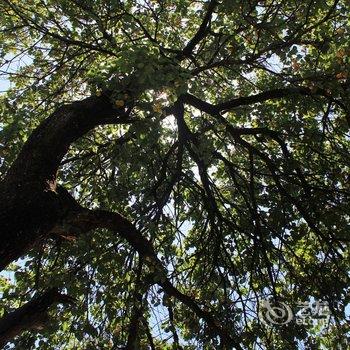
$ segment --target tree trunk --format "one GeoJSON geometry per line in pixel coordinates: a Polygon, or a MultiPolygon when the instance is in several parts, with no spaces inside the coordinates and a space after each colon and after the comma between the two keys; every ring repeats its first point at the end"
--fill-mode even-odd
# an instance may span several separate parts
{"type": "Polygon", "coordinates": [[[123,109],[116,109],[112,105],[107,95],[99,97],[90,97],[84,100],[60,107],[35,130],[31,135],[7,173],[4,179],[0,184],[0,239],[2,243],[0,247],[0,270],[4,269],[8,264],[22,256],[39,240],[50,232],[72,209],[72,201],[64,191],[57,190],[56,181],[56,174],[61,161],[72,143],[97,125],[126,122],[127,114],[123,109]]]}

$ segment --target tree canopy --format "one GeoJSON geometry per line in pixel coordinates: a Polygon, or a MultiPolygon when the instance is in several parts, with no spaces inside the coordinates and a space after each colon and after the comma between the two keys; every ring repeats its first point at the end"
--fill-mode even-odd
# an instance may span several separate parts
{"type": "Polygon", "coordinates": [[[348,0],[209,0],[26,0],[0,0],[0,76],[10,84],[0,97],[1,118],[0,131],[0,265],[1,269],[0,344],[9,349],[310,349],[348,348],[349,335],[349,229],[350,25],[348,0]],[[259,316],[265,302],[289,304],[295,314],[298,303],[317,301],[327,302],[332,315],[327,323],[298,324],[294,321],[269,325],[259,316]]]}

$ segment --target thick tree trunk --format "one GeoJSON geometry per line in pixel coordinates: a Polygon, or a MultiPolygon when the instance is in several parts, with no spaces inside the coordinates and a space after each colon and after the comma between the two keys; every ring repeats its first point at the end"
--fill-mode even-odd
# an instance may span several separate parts
{"type": "Polygon", "coordinates": [[[4,269],[8,264],[23,255],[41,238],[49,233],[55,225],[62,220],[70,212],[72,201],[62,192],[56,190],[56,174],[60,163],[72,143],[97,125],[113,123],[122,123],[128,117],[124,110],[113,107],[107,95],[102,97],[92,97],[60,107],[35,130],[29,138],[15,161],[7,173],[5,178],[0,184],[0,270],[4,269]]]}
{"type": "MultiPolygon", "coordinates": [[[[41,239],[59,229],[64,221],[68,218],[73,217],[83,210],[67,192],[56,185],[56,174],[61,161],[72,143],[97,125],[124,123],[129,115],[122,109],[114,108],[107,94],[102,97],[92,97],[60,107],[33,132],[10,168],[0,186],[0,271],[4,269],[7,265],[25,254],[41,239]]],[[[53,304],[59,302],[67,302],[67,296],[59,294],[57,290],[50,290],[42,295],[33,299],[22,307],[3,317],[0,321],[0,346],[25,330],[37,328],[43,325],[47,309],[53,304]]]]}

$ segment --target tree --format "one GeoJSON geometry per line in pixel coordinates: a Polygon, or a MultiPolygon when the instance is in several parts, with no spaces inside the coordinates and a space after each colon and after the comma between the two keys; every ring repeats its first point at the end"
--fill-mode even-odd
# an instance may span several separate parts
{"type": "Polygon", "coordinates": [[[12,85],[1,97],[1,133],[0,234],[1,300],[0,343],[8,348],[43,349],[263,349],[334,348],[350,339],[346,308],[349,301],[349,157],[350,95],[348,74],[350,63],[348,1],[299,1],[77,0],[1,0],[1,73],[12,85]],[[285,313],[275,314],[276,322],[265,322],[260,314],[265,302],[294,307],[299,303],[315,300],[329,303],[332,316],[327,325],[284,322],[285,313]]]}

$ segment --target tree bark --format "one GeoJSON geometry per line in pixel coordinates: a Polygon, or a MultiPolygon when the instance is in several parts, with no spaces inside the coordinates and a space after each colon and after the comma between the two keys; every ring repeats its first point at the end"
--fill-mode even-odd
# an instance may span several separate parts
{"type": "Polygon", "coordinates": [[[42,122],[39,126],[31,135],[7,173],[4,179],[0,184],[0,238],[1,242],[0,251],[0,271],[4,269],[8,264],[23,255],[39,240],[50,232],[54,226],[66,216],[72,208],[72,202],[64,192],[57,190],[56,181],[56,174],[61,161],[72,143],[98,125],[125,122],[128,114],[124,109],[118,109],[114,108],[107,94],[100,97],[89,97],[84,100],[61,106],[52,115],[42,122]]]}
{"type": "MultiPolygon", "coordinates": [[[[123,123],[127,122],[129,112],[124,109],[118,109],[113,106],[108,93],[98,97],[94,96],[60,107],[34,130],[0,184],[0,271],[4,269],[7,265],[25,254],[37,243],[46,236],[50,235],[60,228],[67,218],[73,216],[82,209],[66,190],[56,185],[56,173],[63,158],[72,143],[98,125],[123,123]]],[[[54,303],[67,301],[68,297],[61,294],[55,289],[51,289],[39,297],[35,298],[20,308],[0,319],[0,344],[3,345],[8,341],[25,330],[30,330],[44,324],[47,309],[54,303]]]]}
{"type": "Polygon", "coordinates": [[[46,327],[48,319],[47,311],[53,304],[60,303],[74,303],[73,299],[67,295],[60,294],[56,288],[51,288],[41,295],[37,296],[30,301],[14,311],[4,316],[0,321],[0,346],[1,348],[10,340],[24,331],[29,330],[40,330],[46,327]]]}

